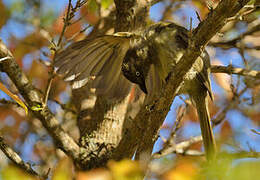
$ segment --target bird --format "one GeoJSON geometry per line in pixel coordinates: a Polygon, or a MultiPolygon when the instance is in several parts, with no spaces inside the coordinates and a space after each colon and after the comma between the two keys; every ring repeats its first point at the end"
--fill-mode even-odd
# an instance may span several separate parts
{"type": "MultiPolygon", "coordinates": [[[[54,65],[57,74],[62,74],[65,81],[70,81],[73,89],[81,88],[87,84],[94,89],[96,94],[106,97],[109,99],[120,100],[128,95],[133,84],[137,84],[141,91],[145,93],[147,97],[145,103],[149,104],[154,97],[159,96],[161,91],[169,76],[176,73],[175,67],[185,52],[188,47],[189,41],[189,32],[186,28],[171,22],[158,22],[135,32],[118,32],[111,35],[106,35],[100,36],[90,39],[86,39],[73,43],[59,53],[55,57],[54,65]]],[[[201,129],[205,153],[208,160],[214,159],[216,154],[216,145],[213,133],[208,107],[208,99],[213,97],[209,75],[210,75],[210,59],[208,54],[205,50],[197,59],[185,76],[178,94],[188,94],[192,102],[196,107],[201,129]]]]}

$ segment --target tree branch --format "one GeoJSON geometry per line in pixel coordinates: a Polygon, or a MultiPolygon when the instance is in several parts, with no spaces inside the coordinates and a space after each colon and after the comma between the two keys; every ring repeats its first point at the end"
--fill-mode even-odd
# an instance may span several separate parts
{"type": "Polygon", "coordinates": [[[211,72],[214,73],[220,73],[235,74],[239,75],[246,76],[254,78],[260,79],[260,71],[253,70],[249,70],[241,68],[236,68],[231,65],[227,66],[212,65],[211,68],[211,72]]]}
{"type": "Polygon", "coordinates": [[[251,129],[252,132],[258,135],[260,135],[260,132],[253,129],[251,129]]]}
{"type": "Polygon", "coordinates": [[[48,108],[43,105],[43,96],[38,89],[34,87],[18,65],[15,60],[11,53],[0,40],[0,58],[9,57],[9,59],[4,61],[0,62],[0,70],[6,73],[16,86],[19,91],[27,103],[28,107],[35,116],[40,119],[43,125],[48,131],[58,146],[60,148],[75,161],[78,161],[79,158],[80,148],[77,144],[60,126],[58,121],[50,111],[48,108]]]}
{"type": "MultiPolygon", "coordinates": [[[[91,169],[89,168],[104,166],[109,159],[119,160],[123,158],[131,158],[136,150],[136,143],[131,143],[131,148],[125,147],[122,143],[122,149],[118,148],[118,144],[122,142],[128,144],[127,140],[131,139],[134,137],[129,137],[127,132],[132,130],[128,128],[128,123],[132,123],[125,118],[127,116],[130,105],[129,104],[129,95],[123,100],[119,102],[112,102],[112,103],[101,97],[97,97],[97,99],[89,98],[87,88],[81,88],[73,91],[73,97],[80,106],[78,108],[80,112],[78,120],[78,123],[81,135],[80,142],[82,146],[88,148],[88,153],[84,160],[84,169],[91,169]],[[83,105],[87,101],[88,106],[83,105]],[[92,108],[88,105],[93,104],[92,108]]],[[[115,31],[134,31],[145,26],[149,11],[150,4],[145,0],[114,0],[116,6],[116,10],[111,12],[109,16],[114,17],[116,14],[116,21],[112,18],[108,18],[101,20],[106,24],[104,29],[99,30],[99,26],[95,26],[93,30],[94,34],[90,33],[92,37],[96,35],[105,32],[104,30],[112,29],[114,24],[115,31]],[[99,32],[96,32],[97,28],[99,32]],[[113,23],[110,21],[113,20],[113,23]]],[[[134,106],[137,110],[139,107],[134,106]]]]}
{"type": "MultiPolygon", "coordinates": [[[[191,150],[187,149],[193,144],[202,141],[202,136],[191,137],[191,138],[185,141],[181,142],[177,144],[174,144],[175,137],[171,135],[167,140],[165,144],[162,149],[158,152],[154,154],[153,154],[152,158],[153,158],[157,159],[172,153],[185,155],[194,156],[200,156],[205,154],[199,151],[191,150]]],[[[247,87],[245,87],[245,88],[238,92],[233,92],[235,93],[233,98],[232,99],[223,109],[213,120],[212,118],[213,127],[214,127],[220,124],[225,118],[227,111],[234,107],[239,105],[240,104],[239,99],[245,92],[247,89],[247,87]]],[[[175,133],[177,133],[173,131],[171,134],[175,133]]],[[[177,117],[176,121],[179,119],[177,117]]],[[[180,117],[178,116],[180,119],[181,117],[180,115],[180,117]]],[[[251,130],[254,132],[256,131],[251,130]]]]}
{"type": "Polygon", "coordinates": [[[174,75],[169,78],[168,82],[161,95],[160,99],[155,99],[153,104],[146,108],[142,108],[134,120],[133,125],[140,127],[138,128],[133,127],[135,138],[130,139],[132,140],[127,139],[128,143],[123,144],[129,145],[133,143],[140,143],[139,148],[145,151],[149,154],[151,154],[152,148],[156,139],[158,131],[166,116],[170,109],[173,100],[177,93],[181,83],[184,77],[200,54],[208,42],[225,24],[229,17],[233,16],[245,5],[250,1],[248,0],[222,0],[219,4],[208,16],[204,21],[200,23],[198,27],[193,31],[189,46],[188,48],[179,62],[176,66],[177,71],[174,75]],[[149,124],[149,127],[146,125],[149,124]]]}
{"type": "MultiPolygon", "coordinates": [[[[70,22],[75,15],[75,12],[82,6],[87,2],[87,0],[85,1],[77,0],[75,7],[72,6],[72,4],[71,0],[69,0],[69,1],[66,14],[64,20],[63,28],[57,43],[55,46],[54,53],[53,63],[55,62],[55,58],[57,53],[57,51],[60,47],[62,40],[68,26],[72,24],[70,22]]],[[[51,69],[49,73],[50,76],[48,80],[46,90],[45,88],[44,100],[44,104],[42,105],[46,106],[47,104],[48,99],[54,77],[54,68],[55,67],[51,66],[51,69]]]]}
{"type": "MultiPolygon", "coordinates": [[[[247,31],[243,33],[237,37],[227,41],[221,42],[210,42],[209,44],[210,46],[219,47],[224,49],[228,49],[236,47],[236,48],[240,48],[237,43],[247,36],[252,35],[255,33],[260,31],[260,24],[257,25],[251,28],[247,31]]],[[[257,45],[256,47],[244,47],[247,49],[255,49],[257,50],[258,49],[257,45]]]]}
{"type": "Polygon", "coordinates": [[[2,136],[0,136],[0,148],[3,152],[15,165],[24,170],[28,173],[32,175],[36,176],[42,179],[46,179],[47,177],[45,175],[41,175],[37,173],[37,172],[32,169],[31,164],[27,163],[25,163],[19,155],[5,142],[2,136]]]}
{"type": "Polygon", "coordinates": [[[191,138],[185,141],[183,141],[175,145],[168,146],[167,148],[164,148],[158,152],[153,154],[152,157],[153,159],[157,159],[172,153],[178,154],[189,155],[203,155],[204,153],[196,151],[196,152],[193,150],[187,150],[191,145],[195,143],[200,142],[202,141],[202,137],[201,135],[199,136],[191,137],[191,138]]]}

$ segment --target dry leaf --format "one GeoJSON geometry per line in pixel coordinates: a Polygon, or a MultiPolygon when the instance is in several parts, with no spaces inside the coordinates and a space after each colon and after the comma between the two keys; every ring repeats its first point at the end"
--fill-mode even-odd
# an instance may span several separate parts
{"type": "Polygon", "coordinates": [[[112,180],[112,176],[110,172],[108,170],[102,169],[96,169],[86,172],[82,172],[82,171],[77,173],[77,175],[76,180],[112,180]]]}
{"type": "MultiPolygon", "coordinates": [[[[216,81],[217,84],[224,89],[226,93],[229,98],[232,97],[232,91],[230,87],[231,82],[231,78],[230,75],[223,73],[214,73],[213,76],[216,81]]],[[[217,60],[213,60],[215,61],[212,61],[212,65],[223,65],[221,61],[217,60]]]]}
{"type": "Polygon", "coordinates": [[[11,92],[0,82],[0,90],[1,90],[7,94],[9,96],[15,101],[25,110],[27,116],[28,113],[28,111],[27,107],[19,97],[11,92]]]}

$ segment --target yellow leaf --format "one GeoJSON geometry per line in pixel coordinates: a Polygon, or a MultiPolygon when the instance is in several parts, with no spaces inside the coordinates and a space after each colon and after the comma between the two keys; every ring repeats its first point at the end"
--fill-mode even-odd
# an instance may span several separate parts
{"type": "Polygon", "coordinates": [[[197,174],[198,170],[196,166],[191,163],[193,162],[188,161],[184,161],[180,163],[174,168],[165,174],[164,173],[163,179],[166,180],[193,180],[197,178],[197,174]]]}
{"type": "Polygon", "coordinates": [[[15,101],[25,110],[27,116],[28,113],[28,110],[26,106],[20,98],[16,95],[11,92],[1,83],[0,84],[0,90],[2,90],[4,92],[9,96],[15,101]]]}
{"type": "Polygon", "coordinates": [[[52,180],[69,180],[73,179],[73,165],[70,159],[65,157],[65,158],[60,160],[55,168],[55,171],[54,169],[52,180]]]}
{"type": "Polygon", "coordinates": [[[100,169],[102,168],[98,169],[94,169],[90,171],[86,172],[80,171],[82,172],[77,172],[76,179],[77,180],[112,180],[112,178],[111,174],[108,170],[104,169],[100,169]]]}
{"type": "Polygon", "coordinates": [[[111,0],[101,0],[101,4],[102,8],[106,9],[114,2],[111,0]]]}
{"type": "Polygon", "coordinates": [[[10,16],[10,11],[5,7],[4,3],[0,0],[0,10],[1,8],[0,14],[0,18],[1,16],[0,21],[0,28],[4,25],[5,25],[8,20],[10,16]]]}
{"type": "Polygon", "coordinates": [[[37,178],[32,176],[32,175],[27,174],[26,172],[16,167],[12,166],[9,165],[2,169],[0,175],[1,175],[1,179],[6,180],[18,180],[16,179],[23,180],[37,180],[37,178]]]}
{"type": "Polygon", "coordinates": [[[108,162],[108,166],[111,171],[114,180],[136,180],[143,179],[144,174],[141,168],[139,163],[135,161],[133,161],[129,159],[124,159],[126,160],[121,160],[120,162],[110,161],[108,162]]]}

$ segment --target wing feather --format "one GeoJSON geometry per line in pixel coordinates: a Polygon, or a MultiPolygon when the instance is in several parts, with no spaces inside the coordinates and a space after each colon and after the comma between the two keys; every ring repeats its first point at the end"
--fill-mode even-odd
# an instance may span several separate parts
{"type": "Polygon", "coordinates": [[[89,44],[88,48],[92,48],[90,47],[93,46],[97,45],[97,42],[90,43],[92,42],[89,40],[81,40],[83,41],[79,41],[72,44],[67,48],[61,52],[56,55],[55,61],[54,65],[58,67],[62,66],[62,65],[67,63],[73,56],[77,56],[80,52],[80,50],[84,49],[85,45],[88,44],[89,44]]]}
{"type": "Polygon", "coordinates": [[[56,60],[54,64],[56,68],[56,73],[64,75],[65,80],[72,82],[72,88],[76,89],[81,87],[85,85],[91,81],[91,87],[96,88],[96,93],[100,95],[106,95],[112,98],[120,98],[127,95],[129,92],[131,84],[123,75],[121,71],[121,67],[124,57],[126,53],[129,48],[130,42],[130,36],[125,36],[120,34],[115,36],[111,35],[108,35],[96,38],[97,39],[79,41],[71,45],[66,49],[60,53],[55,57],[56,60]]]}
{"type": "MultiPolygon", "coordinates": [[[[106,62],[110,60],[111,56],[113,53],[113,46],[108,47],[110,48],[106,47],[104,50],[100,55],[97,55],[96,60],[92,62],[92,63],[87,66],[86,65],[84,71],[81,72],[75,79],[75,81],[78,81],[83,79],[89,76],[99,75],[97,74],[99,73],[94,73],[95,71],[95,67],[99,64],[101,64],[103,66],[106,62]]],[[[90,56],[89,58],[91,58],[90,56]]]]}
{"type": "Polygon", "coordinates": [[[158,70],[158,68],[155,64],[151,64],[146,81],[147,89],[148,93],[146,98],[145,101],[146,104],[150,102],[154,96],[160,95],[159,94],[159,93],[162,87],[163,81],[160,77],[158,70]]]}
{"type": "Polygon", "coordinates": [[[98,88],[101,94],[103,92],[105,95],[107,91],[110,91],[114,83],[115,85],[117,81],[118,81],[120,77],[119,76],[121,72],[121,67],[122,61],[121,63],[121,58],[117,56],[119,52],[119,48],[115,48],[114,51],[113,55],[108,62],[107,60],[106,63],[102,67],[100,71],[102,78],[98,79],[94,81],[94,87],[98,88]],[[111,68],[112,66],[113,68],[113,69],[111,68]],[[120,71],[117,70],[120,69],[120,71]]]}
{"type": "MultiPolygon", "coordinates": [[[[61,74],[66,73],[66,74],[74,69],[76,65],[81,63],[85,63],[85,66],[87,66],[95,60],[94,58],[90,58],[85,61],[83,60],[88,56],[94,53],[104,46],[108,43],[104,42],[99,43],[95,42],[94,45],[90,44],[90,46],[85,47],[83,46],[76,50],[68,48],[68,52],[70,52],[71,53],[66,56],[57,57],[54,66],[59,67],[58,71],[57,72],[61,74]]],[[[66,53],[67,55],[67,52],[66,53]]]]}
{"type": "MultiPolygon", "coordinates": [[[[99,75],[102,73],[100,73],[106,62],[107,64],[107,61],[106,61],[99,61],[93,69],[92,68],[91,75],[99,75]]],[[[116,56],[115,54],[115,50],[113,50],[119,48],[119,44],[118,44],[114,46],[112,51],[112,49],[108,49],[111,50],[106,54],[104,54],[106,55],[102,58],[110,60],[114,57],[112,56],[116,56]]]]}
{"type": "MultiPolygon", "coordinates": [[[[83,72],[86,71],[91,72],[92,69],[98,62],[99,57],[102,56],[105,51],[110,48],[106,43],[105,45],[101,45],[90,51],[86,50],[87,53],[83,53],[82,51],[82,54],[75,58],[76,60],[80,59],[77,64],[73,63],[72,63],[70,68],[71,68],[66,75],[65,78],[66,79],[75,74],[79,75],[83,72]]],[[[86,75],[89,76],[89,75],[90,74],[86,75]]],[[[73,80],[72,78],[71,80],[73,80]]]]}

